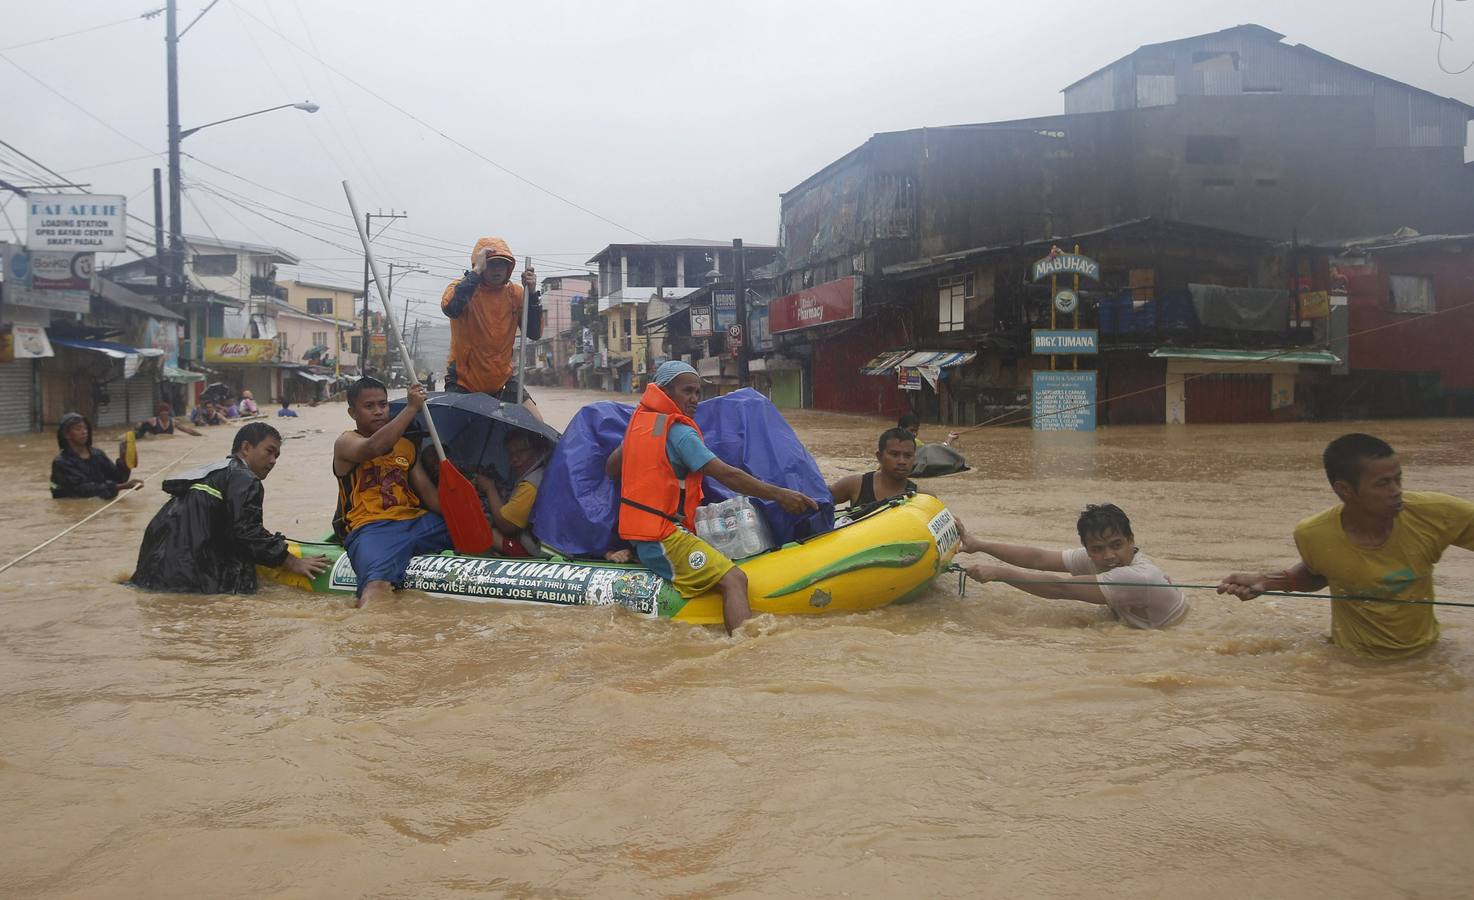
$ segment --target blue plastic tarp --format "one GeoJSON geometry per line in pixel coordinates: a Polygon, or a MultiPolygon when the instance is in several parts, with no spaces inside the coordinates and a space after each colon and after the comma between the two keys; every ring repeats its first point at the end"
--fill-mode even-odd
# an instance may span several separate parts
{"type": "MultiPolygon", "coordinates": [[[[605,401],[587,405],[573,417],[550,461],[533,510],[532,529],[538,540],[548,547],[570,556],[601,556],[606,550],[623,545],[617,536],[618,485],[604,474],[605,461],[622,442],[634,407],[605,401]]],[[[820,502],[820,510],[799,517],[787,513],[772,501],[753,500],[779,545],[833,528],[833,503],[817,464],[778,410],[761,393],[746,389],[699,403],[694,417],[709,448],[723,461],[762,480],[802,492],[820,502]]],[[[708,477],[704,482],[705,502],[721,502],[734,493],[708,477]]]]}

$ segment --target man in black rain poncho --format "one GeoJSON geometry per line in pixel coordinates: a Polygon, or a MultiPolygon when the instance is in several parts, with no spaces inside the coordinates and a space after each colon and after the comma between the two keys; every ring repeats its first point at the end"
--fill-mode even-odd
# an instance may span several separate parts
{"type": "Polygon", "coordinates": [[[280,456],[281,438],[275,427],[256,421],[240,428],[235,437],[231,456],[163,481],[163,488],[171,497],[146,528],[132,585],[149,590],[188,593],[254,593],[257,588],[256,565],[276,566],[312,579],[328,566],[325,556],[300,558],[289,554],[285,536],[268,532],[263,525],[264,480],[280,456]]]}
{"type": "Polygon", "coordinates": [[[57,442],[60,451],[53,460],[50,479],[50,490],[53,498],[94,498],[111,499],[117,496],[119,490],[129,490],[142,483],[138,479],[130,479],[130,469],[124,462],[121,444],[117,461],[110,459],[105,452],[92,446],[92,428],[88,419],[77,412],[67,412],[62,418],[57,431],[57,442]]]}

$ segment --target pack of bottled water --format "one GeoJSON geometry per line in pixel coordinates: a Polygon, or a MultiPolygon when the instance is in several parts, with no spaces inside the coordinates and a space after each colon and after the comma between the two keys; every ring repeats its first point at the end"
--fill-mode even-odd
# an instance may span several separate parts
{"type": "Polygon", "coordinates": [[[769,526],[747,496],[739,495],[728,500],[698,507],[695,518],[696,534],[729,559],[737,560],[746,558],[776,548],[769,526]]]}

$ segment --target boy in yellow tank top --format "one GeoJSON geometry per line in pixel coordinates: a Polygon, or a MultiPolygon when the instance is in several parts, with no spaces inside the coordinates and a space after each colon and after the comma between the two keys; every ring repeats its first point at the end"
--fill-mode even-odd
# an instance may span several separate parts
{"type": "Polygon", "coordinates": [[[333,527],[343,542],[357,578],[357,606],[362,607],[372,599],[387,598],[402,579],[413,555],[438,552],[451,546],[451,539],[439,511],[438,490],[417,461],[417,446],[403,435],[428,398],[423,384],[409,387],[406,408],[390,420],[386,386],[374,378],[364,377],[355,382],[347,391],[348,412],[357,427],[340,435],[334,446],[333,472],[339,483],[339,496],[333,527]]]}
{"type": "Polygon", "coordinates": [[[1356,433],[1342,436],[1329,444],[1322,455],[1326,474],[1342,504],[1301,521],[1293,533],[1301,561],[1279,573],[1233,573],[1222,580],[1217,590],[1248,600],[1266,591],[1316,591],[1329,584],[1332,595],[1385,597],[1389,602],[1339,600],[1332,603],[1331,641],[1362,656],[1394,660],[1422,652],[1439,638],[1439,626],[1431,605],[1405,602],[1434,599],[1433,566],[1450,545],[1474,551],[1474,503],[1441,493],[1402,491],[1402,468],[1393,448],[1374,436],[1356,433]]]}

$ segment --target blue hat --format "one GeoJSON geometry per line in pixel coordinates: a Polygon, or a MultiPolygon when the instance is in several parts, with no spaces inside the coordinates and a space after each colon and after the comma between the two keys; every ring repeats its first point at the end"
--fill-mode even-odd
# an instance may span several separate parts
{"type": "Polygon", "coordinates": [[[665,387],[679,375],[688,373],[700,377],[696,369],[689,364],[679,360],[670,360],[663,363],[657,368],[653,382],[660,387],[665,387]]]}

